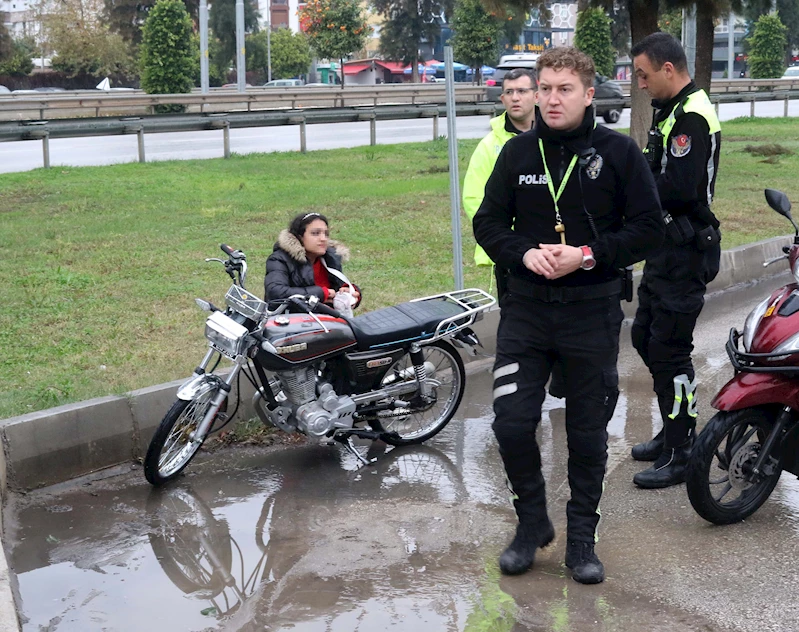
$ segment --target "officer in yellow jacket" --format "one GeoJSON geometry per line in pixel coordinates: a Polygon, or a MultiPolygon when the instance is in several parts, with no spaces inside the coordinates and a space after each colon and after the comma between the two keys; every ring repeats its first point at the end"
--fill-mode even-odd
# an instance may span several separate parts
{"type": "MultiPolygon", "coordinates": [[[[501,100],[507,112],[491,120],[491,132],[483,138],[472,155],[463,185],[463,207],[469,219],[473,219],[483,199],[485,185],[494,168],[498,155],[507,141],[516,135],[530,130],[535,118],[535,76],[532,69],[521,68],[511,70],[504,76],[501,100]]],[[[493,262],[479,245],[475,249],[475,263],[479,266],[492,266],[493,262]]],[[[497,279],[500,285],[502,275],[498,274],[497,279]]],[[[497,289],[501,298],[501,284],[497,289]]]]}
{"type": "Polygon", "coordinates": [[[688,73],[685,54],[679,42],[667,33],[650,34],[634,46],[632,52],[638,85],[653,97],[654,117],[645,154],[655,179],[663,211],[667,236],[661,248],[647,259],[638,293],[639,305],[631,331],[632,343],[651,372],[664,427],[655,438],[632,448],[633,459],[654,462],[651,467],[635,475],[633,483],[643,488],[663,488],[683,482],[696,424],[697,410],[697,382],[691,357],[695,324],[703,306],[706,286],[719,273],[720,241],[719,222],[710,209],[718,170],[721,128],[713,106],[706,93],[697,87],[688,73]]]}

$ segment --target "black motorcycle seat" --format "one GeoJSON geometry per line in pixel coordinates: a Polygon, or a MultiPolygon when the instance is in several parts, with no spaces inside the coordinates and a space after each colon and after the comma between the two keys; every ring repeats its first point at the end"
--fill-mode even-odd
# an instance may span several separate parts
{"type": "Polygon", "coordinates": [[[438,325],[444,319],[461,314],[465,311],[462,307],[451,301],[444,298],[404,303],[370,312],[348,320],[354,332],[360,350],[367,350],[399,343],[425,339],[433,336],[438,325]]]}

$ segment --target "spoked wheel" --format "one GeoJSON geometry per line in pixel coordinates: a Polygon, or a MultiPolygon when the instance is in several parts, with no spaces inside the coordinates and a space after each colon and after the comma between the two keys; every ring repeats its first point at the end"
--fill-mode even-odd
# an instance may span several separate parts
{"type": "MultiPolygon", "coordinates": [[[[404,411],[396,410],[379,414],[379,421],[387,433],[396,433],[395,437],[387,437],[385,442],[395,445],[419,444],[434,436],[444,428],[454,415],[462,399],[465,382],[465,372],[462,361],[457,351],[448,343],[441,341],[422,347],[425,364],[431,363],[434,368],[434,374],[427,376],[428,384],[432,384],[432,396],[430,401],[418,404],[404,411]]],[[[396,377],[402,375],[406,381],[416,381],[410,356],[406,354],[392,365],[387,372],[385,380],[396,384],[396,377]]]]}
{"type": "Polygon", "coordinates": [[[705,519],[716,524],[729,524],[743,520],[756,511],[770,495],[779,480],[781,470],[777,461],[769,458],[764,464],[764,472],[756,479],[751,478],[752,468],[773,425],[774,420],[766,411],[759,409],[747,409],[733,412],[720,412],[715,415],[699,435],[693,448],[686,475],[686,483],[689,499],[696,512],[705,519]]]}
{"type": "Polygon", "coordinates": [[[161,422],[149,446],[144,463],[145,478],[153,485],[159,485],[175,478],[187,466],[203,442],[191,442],[191,435],[199,426],[218,391],[217,386],[202,390],[192,401],[179,400],[174,403],[161,422]]]}

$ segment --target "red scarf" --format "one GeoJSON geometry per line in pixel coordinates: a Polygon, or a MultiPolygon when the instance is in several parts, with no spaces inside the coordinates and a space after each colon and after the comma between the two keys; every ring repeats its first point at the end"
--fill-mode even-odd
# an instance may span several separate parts
{"type": "Polygon", "coordinates": [[[313,264],[314,281],[316,285],[324,289],[325,291],[325,299],[329,299],[331,292],[331,288],[329,275],[327,269],[323,263],[321,257],[318,257],[313,264]]]}

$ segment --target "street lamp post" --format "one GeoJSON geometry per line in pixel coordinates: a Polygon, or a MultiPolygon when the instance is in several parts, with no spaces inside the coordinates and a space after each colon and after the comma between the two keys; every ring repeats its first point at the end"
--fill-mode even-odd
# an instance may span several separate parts
{"type": "Polygon", "coordinates": [[[271,2],[267,0],[267,70],[267,81],[272,81],[271,51],[271,2]]]}

